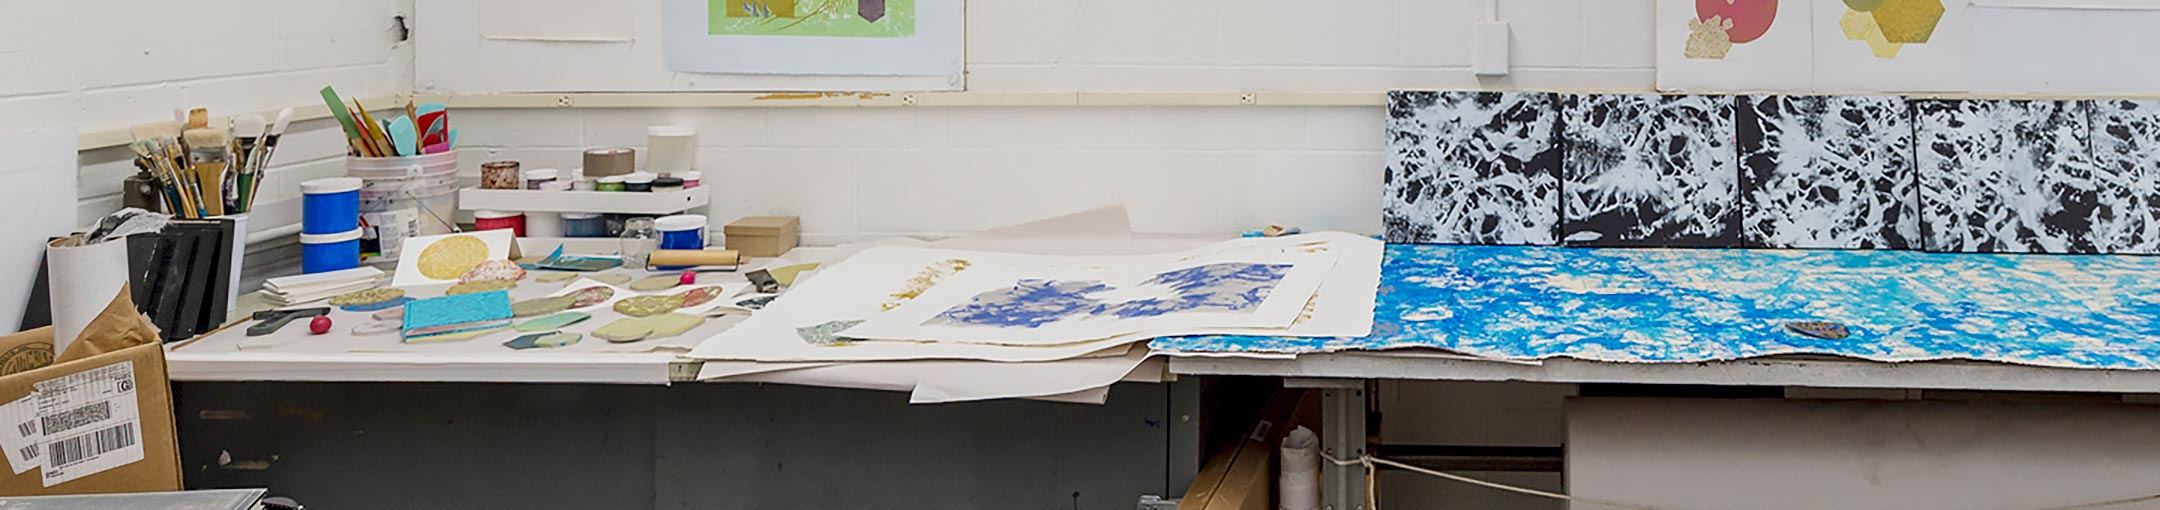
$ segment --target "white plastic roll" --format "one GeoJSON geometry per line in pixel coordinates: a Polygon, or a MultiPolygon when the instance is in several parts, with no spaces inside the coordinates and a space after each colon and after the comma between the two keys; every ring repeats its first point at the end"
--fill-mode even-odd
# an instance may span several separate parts
{"type": "Polygon", "coordinates": [[[1319,510],[1321,506],[1320,482],[1321,476],[1317,434],[1307,428],[1300,426],[1285,436],[1280,451],[1278,497],[1280,510],[1319,510]]]}
{"type": "Polygon", "coordinates": [[[695,169],[696,149],[696,128],[684,126],[650,126],[648,130],[647,159],[646,172],[663,173],[679,177],[681,173],[695,169]]]}
{"type": "Polygon", "coordinates": [[[54,355],[64,353],[68,345],[78,337],[82,330],[117,297],[128,281],[127,243],[120,240],[84,246],[63,247],[54,245],[70,242],[65,238],[48,245],[47,258],[48,263],[51,315],[54,328],[54,355]]]}

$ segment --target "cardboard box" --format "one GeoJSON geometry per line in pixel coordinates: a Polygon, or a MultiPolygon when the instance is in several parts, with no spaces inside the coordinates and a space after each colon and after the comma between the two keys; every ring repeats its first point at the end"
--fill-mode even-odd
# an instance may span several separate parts
{"type": "Polygon", "coordinates": [[[172,491],[183,490],[170,388],[163,349],[155,328],[136,311],[125,288],[55,363],[40,367],[39,358],[51,361],[52,331],[50,327],[0,337],[0,368],[19,371],[0,374],[0,445],[8,448],[0,457],[10,469],[0,469],[0,496],[48,495],[172,491]]]}
{"type": "Polygon", "coordinates": [[[1298,426],[1319,429],[1320,413],[1320,397],[1316,391],[1286,388],[1277,391],[1269,400],[1258,419],[1234,447],[1223,447],[1206,462],[1179,504],[1179,510],[1267,510],[1275,508],[1274,489],[1277,472],[1275,464],[1283,437],[1298,426]]]}
{"type": "Polygon", "coordinates": [[[795,217],[745,217],[724,226],[725,247],[750,257],[777,257],[796,247],[799,241],[799,219],[795,217]]]}

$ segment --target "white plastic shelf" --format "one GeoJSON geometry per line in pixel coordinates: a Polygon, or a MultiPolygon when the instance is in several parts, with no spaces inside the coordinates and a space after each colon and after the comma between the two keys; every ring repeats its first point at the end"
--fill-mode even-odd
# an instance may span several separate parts
{"type": "Polygon", "coordinates": [[[659,192],[548,191],[530,190],[503,190],[468,188],[459,191],[459,208],[466,210],[497,210],[504,211],[639,214],[661,215],[674,213],[709,204],[709,188],[701,187],[675,191],[659,192]]]}

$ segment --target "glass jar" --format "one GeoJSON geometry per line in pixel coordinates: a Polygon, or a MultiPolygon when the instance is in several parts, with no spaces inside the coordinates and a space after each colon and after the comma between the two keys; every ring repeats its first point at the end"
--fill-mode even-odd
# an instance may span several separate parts
{"type": "Polygon", "coordinates": [[[624,267],[641,269],[646,267],[648,257],[657,247],[660,235],[656,229],[653,218],[647,217],[635,217],[627,220],[620,236],[621,244],[621,259],[624,267]]]}

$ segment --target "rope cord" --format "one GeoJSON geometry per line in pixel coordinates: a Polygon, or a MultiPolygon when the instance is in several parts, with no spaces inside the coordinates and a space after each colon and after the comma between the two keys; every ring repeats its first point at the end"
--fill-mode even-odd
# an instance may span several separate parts
{"type": "MultiPolygon", "coordinates": [[[[1375,482],[1378,466],[1384,465],[1420,474],[1501,491],[1551,499],[1639,510],[1678,510],[1665,507],[1574,496],[1488,481],[1424,468],[1368,455],[1348,460],[1338,459],[1322,451],[1321,457],[1337,466],[1362,466],[1366,471],[1367,495],[1367,510],[1378,510],[1375,482]]],[[[2034,508],[2030,510],[2089,510],[2143,502],[2160,501],[2160,494],[2072,505],[2034,508]]]]}

